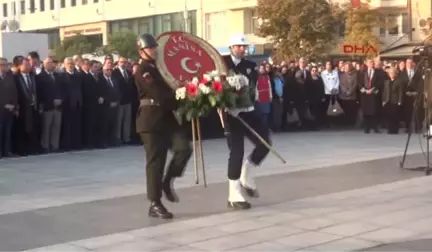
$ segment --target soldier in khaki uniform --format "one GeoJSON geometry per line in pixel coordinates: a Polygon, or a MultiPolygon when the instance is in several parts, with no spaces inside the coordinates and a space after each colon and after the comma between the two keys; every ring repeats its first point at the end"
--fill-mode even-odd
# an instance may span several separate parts
{"type": "Polygon", "coordinates": [[[151,203],[149,211],[149,216],[159,218],[168,219],[173,218],[173,214],[168,211],[161,202],[162,192],[164,192],[167,199],[172,202],[178,202],[178,198],[173,190],[172,185],[175,178],[181,177],[192,153],[191,147],[185,131],[178,122],[173,112],[178,105],[175,95],[175,91],[165,82],[155,64],[157,43],[154,37],[149,34],[143,34],[138,37],[137,42],[139,54],[142,59],[135,75],[135,82],[137,86],[140,102],[136,123],[136,128],[144,145],[146,155],[147,195],[151,203]],[[164,169],[167,157],[167,153],[170,148],[174,154],[168,168],[164,178],[164,169]]]}

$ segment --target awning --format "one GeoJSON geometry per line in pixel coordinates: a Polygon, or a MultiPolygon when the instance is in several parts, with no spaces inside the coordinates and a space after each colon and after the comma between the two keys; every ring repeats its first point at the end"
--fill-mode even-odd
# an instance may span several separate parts
{"type": "Polygon", "coordinates": [[[420,43],[412,42],[414,43],[409,43],[396,46],[380,52],[379,55],[382,58],[398,58],[414,56],[415,54],[412,53],[413,51],[420,43]]]}

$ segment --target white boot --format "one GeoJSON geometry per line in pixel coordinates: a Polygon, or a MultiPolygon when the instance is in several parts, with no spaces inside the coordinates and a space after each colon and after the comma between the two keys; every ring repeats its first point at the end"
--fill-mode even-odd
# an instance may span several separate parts
{"type": "Polygon", "coordinates": [[[240,182],[240,180],[229,180],[229,189],[228,206],[229,208],[238,209],[248,209],[251,207],[250,205],[243,196],[242,193],[242,186],[240,182]]]}
{"type": "Polygon", "coordinates": [[[258,193],[254,178],[254,171],[257,167],[251,162],[248,160],[246,160],[243,165],[242,168],[240,179],[242,187],[244,188],[248,196],[253,197],[259,197],[259,193],[258,193]]]}
{"type": "Polygon", "coordinates": [[[228,201],[231,202],[246,202],[246,199],[243,197],[242,192],[242,188],[239,180],[229,180],[229,194],[228,201]]]}

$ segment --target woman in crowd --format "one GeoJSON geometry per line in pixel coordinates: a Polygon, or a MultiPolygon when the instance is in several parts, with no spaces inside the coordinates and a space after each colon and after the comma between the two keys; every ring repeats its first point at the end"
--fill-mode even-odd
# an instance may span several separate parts
{"type": "Polygon", "coordinates": [[[356,124],[358,105],[357,100],[358,82],[359,80],[358,71],[355,70],[350,62],[346,62],[343,67],[345,72],[340,73],[340,87],[339,94],[340,104],[345,113],[344,114],[344,123],[348,126],[353,126],[356,124]]]}
{"type": "Polygon", "coordinates": [[[282,126],[283,101],[284,80],[283,76],[280,71],[276,70],[275,70],[273,74],[272,80],[272,104],[271,108],[272,120],[271,126],[273,130],[273,131],[277,132],[281,130],[282,126]]]}
{"type": "MultiPolygon", "coordinates": [[[[333,65],[330,61],[326,61],[326,69],[321,73],[321,77],[323,81],[324,84],[324,88],[326,99],[324,106],[327,109],[329,105],[333,104],[336,102],[339,91],[339,73],[337,69],[333,69],[333,65]]],[[[328,125],[331,122],[327,122],[328,125]]]]}
{"type": "Polygon", "coordinates": [[[384,86],[383,90],[382,95],[383,106],[386,117],[386,122],[388,134],[397,134],[399,130],[399,114],[403,96],[403,84],[401,78],[397,78],[397,69],[391,66],[388,71],[389,78],[384,81],[384,86]]]}
{"type": "Polygon", "coordinates": [[[323,81],[320,76],[317,66],[311,67],[311,80],[308,84],[307,90],[309,107],[311,113],[315,120],[316,127],[321,125],[325,122],[326,114],[326,109],[324,105],[326,99],[324,91],[324,85],[323,81]]]}
{"type": "Polygon", "coordinates": [[[259,73],[256,88],[256,98],[257,102],[256,105],[256,109],[258,110],[265,125],[268,125],[269,115],[271,111],[272,93],[271,79],[269,74],[266,70],[265,66],[261,65],[259,68],[259,73]]]}

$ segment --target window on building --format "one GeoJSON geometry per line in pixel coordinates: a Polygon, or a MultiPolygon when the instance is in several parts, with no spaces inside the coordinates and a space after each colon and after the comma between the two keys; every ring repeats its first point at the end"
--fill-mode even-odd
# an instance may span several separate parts
{"type": "Polygon", "coordinates": [[[257,11],[255,9],[251,11],[251,17],[250,28],[251,34],[255,34],[258,33],[259,29],[259,20],[257,11]]]}
{"type": "Polygon", "coordinates": [[[209,13],[205,14],[205,38],[208,40],[213,40],[217,38],[227,37],[226,36],[226,21],[225,12],[215,12],[213,13],[209,13]]]}
{"type": "Polygon", "coordinates": [[[48,34],[48,40],[49,48],[52,49],[56,47],[61,44],[60,37],[58,29],[57,31],[49,31],[44,33],[48,34]]]}
{"type": "MultiPolygon", "coordinates": [[[[179,12],[171,14],[171,30],[180,31],[185,31],[186,21],[185,23],[184,17],[184,13],[182,12],[179,12]]],[[[189,11],[187,23],[187,30],[189,33],[196,34],[196,11],[189,11]]]]}
{"type": "Polygon", "coordinates": [[[21,0],[20,3],[20,12],[21,14],[25,14],[26,5],[25,4],[25,0],[21,0]]]}
{"type": "Polygon", "coordinates": [[[185,24],[183,14],[182,12],[177,12],[179,13],[175,13],[171,14],[172,25],[172,29],[175,30],[182,31],[186,30],[184,28],[185,24]]]}
{"type": "Polygon", "coordinates": [[[119,32],[120,28],[119,30],[119,23],[117,22],[111,22],[110,25],[110,34],[114,34],[118,32],[119,32]]]}
{"type": "Polygon", "coordinates": [[[100,1],[98,0],[93,0],[94,3],[98,3],[100,1]]]}
{"type": "Polygon", "coordinates": [[[3,5],[3,17],[7,17],[8,15],[8,8],[7,3],[3,3],[2,7],[3,5]]]}
{"type": "Polygon", "coordinates": [[[50,0],[50,10],[54,10],[55,8],[55,0],[50,0]]]}
{"type": "Polygon", "coordinates": [[[60,6],[61,8],[65,8],[66,6],[66,0],[61,0],[60,2],[60,6]]]}
{"type": "Polygon", "coordinates": [[[36,9],[35,0],[30,0],[29,3],[29,7],[30,13],[34,13],[36,9]]]}
{"type": "Polygon", "coordinates": [[[402,16],[402,33],[405,34],[409,34],[412,29],[412,27],[410,30],[409,23],[409,17],[407,13],[403,13],[402,16]]]}
{"type": "Polygon", "coordinates": [[[166,32],[171,31],[171,15],[169,14],[167,15],[162,15],[162,27],[161,32],[166,32]]]}
{"type": "Polygon", "coordinates": [[[45,11],[45,0],[40,0],[40,4],[39,8],[40,6],[40,11],[43,12],[45,11]]]}
{"type": "Polygon", "coordinates": [[[82,5],[86,5],[88,2],[88,0],[82,0],[82,5]]]}
{"type": "Polygon", "coordinates": [[[145,33],[154,34],[153,31],[153,18],[151,17],[146,17],[138,20],[137,29],[138,27],[137,33],[140,34],[145,33]]]}
{"type": "Polygon", "coordinates": [[[189,33],[194,34],[192,35],[197,35],[197,15],[196,10],[192,10],[194,11],[189,11],[189,21],[188,23],[189,27],[188,29],[189,33]]]}
{"type": "Polygon", "coordinates": [[[391,35],[398,35],[399,33],[399,28],[398,15],[392,14],[390,15],[389,15],[387,19],[387,23],[388,27],[387,26],[388,34],[391,35]]]}
{"type": "Polygon", "coordinates": [[[76,6],[76,0],[71,0],[71,6],[76,6]]]}
{"type": "Polygon", "coordinates": [[[120,21],[119,27],[119,31],[121,32],[125,32],[132,31],[133,24],[133,20],[123,20],[125,21],[120,21]]]}
{"type": "Polygon", "coordinates": [[[154,34],[152,34],[156,36],[159,35],[161,32],[162,34],[162,16],[160,15],[152,17],[154,18],[154,34]]]}

